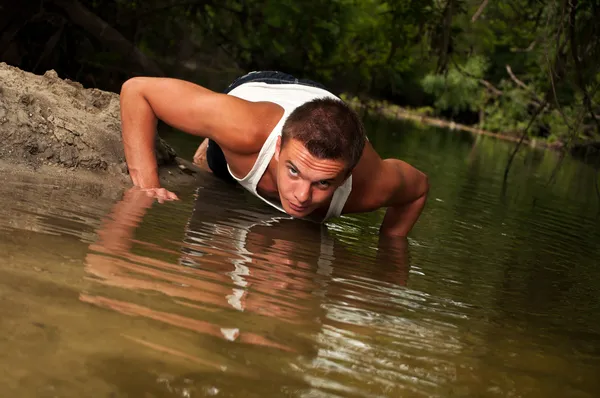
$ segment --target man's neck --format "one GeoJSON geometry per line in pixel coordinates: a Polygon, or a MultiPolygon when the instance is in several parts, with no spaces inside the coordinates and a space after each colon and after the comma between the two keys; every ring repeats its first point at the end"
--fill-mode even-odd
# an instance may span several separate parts
{"type": "Polygon", "coordinates": [[[279,200],[279,195],[277,183],[277,167],[278,163],[274,155],[268,164],[267,168],[258,183],[257,189],[260,194],[271,199],[279,200]]]}

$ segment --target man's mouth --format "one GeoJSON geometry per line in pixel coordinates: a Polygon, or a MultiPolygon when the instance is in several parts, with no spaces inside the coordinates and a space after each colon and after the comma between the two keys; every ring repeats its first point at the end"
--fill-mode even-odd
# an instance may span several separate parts
{"type": "Polygon", "coordinates": [[[306,210],[307,208],[307,206],[303,206],[297,205],[291,202],[289,202],[290,207],[295,211],[297,212],[301,212],[306,210]]]}

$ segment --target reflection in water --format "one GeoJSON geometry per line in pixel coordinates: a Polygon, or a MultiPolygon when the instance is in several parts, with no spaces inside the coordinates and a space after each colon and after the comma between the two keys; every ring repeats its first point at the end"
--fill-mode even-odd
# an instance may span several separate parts
{"type": "MultiPolygon", "coordinates": [[[[99,240],[90,246],[90,252],[87,257],[86,271],[95,276],[104,284],[130,289],[154,290],[178,299],[181,304],[206,309],[206,304],[275,317],[293,323],[304,323],[318,304],[312,296],[323,297],[332,275],[336,248],[325,227],[257,211],[239,210],[244,204],[230,202],[226,207],[216,191],[202,196],[202,200],[197,200],[191,218],[187,224],[185,237],[180,245],[180,253],[146,242],[135,240],[133,234],[152,202],[143,192],[132,190],[126,193],[122,201],[118,202],[98,232],[99,240]],[[178,265],[147,256],[136,255],[130,251],[136,242],[150,251],[167,252],[178,256],[178,265]]],[[[395,267],[407,276],[407,264],[403,263],[407,247],[404,243],[399,249],[385,251],[386,258],[396,264],[386,264],[383,268],[395,267]]],[[[405,284],[406,276],[398,282],[405,284]]],[[[341,253],[348,260],[348,253],[341,253]]]]}
{"type": "Polygon", "coordinates": [[[502,195],[502,175],[508,148],[487,140],[468,140],[435,131],[401,135],[396,146],[385,133],[373,138],[375,145],[428,171],[432,183],[431,200],[409,240],[379,240],[376,233],[381,213],[344,217],[324,226],[289,219],[271,211],[246,193],[207,176],[196,192],[181,192],[181,202],[158,205],[130,190],[123,195],[115,190],[33,177],[14,178],[0,172],[0,371],[0,385],[6,396],[34,397],[117,396],[194,397],[198,396],[293,397],[432,397],[461,396],[596,397],[600,391],[600,288],[598,203],[593,186],[586,183],[593,170],[566,160],[548,185],[556,163],[551,153],[528,155],[527,150],[513,166],[509,188],[502,195]]]}
{"type": "MultiPolygon", "coordinates": [[[[256,282],[251,284],[255,292],[250,299],[246,298],[249,283],[244,278],[251,278],[250,272],[245,263],[243,256],[251,252],[236,253],[236,239],[221,239],[224,235],[216,231],[209,241],[203,242],[204,255],[213,255],[212,259],[207,256],[202,263],[206,267],[183,267],[150,257],[129,253],[133,242],[133,233],[153,200],[140,191],[133,190],[126,193],[123,200],[119,202],[99,233],[100,241],[89,248],[93,251],[87,257],[86,270],[107,285],[131,289],[153,290],[184,301],[178,302],[196,309],[208,305],[219,307],[230,306],[238,310],[246,309],[260,314],[293,321],[302,319],[298,315],[299,307],[291,303],[286,303],[277,298],[277,288],[296,289],[301,296],[303,286],[301,281],[295,284],[294,276],[282,271],[276,281],[272,274],[263,279],[259,265],[252,278],[256,282]],[[229,276],[236,287],[232,290],[227,284],[229,276]],[[227,253],[234,253],[231,260],[227,253]]],[[[289,348],[252,333],[244,333],[237,327],[219,327],[203,321],[183,317],[165,312],[154,311],[144,307],[100,297],[82,295],[81,300],[113,309],[125,314],[143,316],[169,324],[199,332],[221,337],[231,341],[237,341],[291,350],[289,348]]],[[[187,263],[192,257],[193,247],[190,243],[182,245],[185,256],[180,262],[187,263]]]]}
{"type": "MultiPolygon", "coordinates": [[[[173,242],[179,249],[174,250],[134,238],[135,230],[139,228],[153,201],[140,191],[129,190],[105,219],[98,232],[99,240],[91,245],[86,260],[86,272],[103,285],[134,291],[153,291],[172,298],[170,311],[160,311],[141,304],[119,300],[104,295],[81,293],[80,300],[127,315],[142,317],[230,342],[276,349],[313,360],[309,367],[322,368],[320,362],[327,356],[326,352],[313,346],[316,339],[330,345],[331,332],[342,324],[355,325],[360,333],[376,326],[360,320],[362,311],[348,309],[348,302],[363,303],[365,312],[375,311],[379,302],[384,302],[386,296],[396,291],[396,283],[405,284],[408,276],[407,247],[405,239],[381,241],[376,257],[369,253],[351,253],[330,234],[325,226],[291,219],[245,203],[243,196],[231,196],[229,192],[205,186],[197,192],[192,214],[185,226],[185,235],[181,242],[173,242]],[[354,267],[358,278],[354,280],[335,276],[335,267],[354,267]],[[325,302],[332,296],[343,298],[345,305],[325,302]],[[378,283],[372,277],[386,275],[390,282],[378,283]],[[156,253],[172,255],[170,262],[156,257],[156,253]],[[361,267],[359,261],[372,263],[372,267],[361,267]],[[133,254],[136,244],[144,254],[133,254]],[[264,328],[267,318],[273,326],[264,328]],[[279,328],[283,332],[271,333],[279,328]],[[196,310],[189,316],[189,309],[196,310]]],[[[190,356],[162,344],[136,337],[126,336],[131,340],[160,352],[205,363],[207,359],[190,356]]],[[[316,379],[308,377],[307,381],[314,384],[316,379]]],[[[306,368],[298,377],[305,378],[306,368]]],[[[217,369],[220,364],[208,363],[217,369]]]]}

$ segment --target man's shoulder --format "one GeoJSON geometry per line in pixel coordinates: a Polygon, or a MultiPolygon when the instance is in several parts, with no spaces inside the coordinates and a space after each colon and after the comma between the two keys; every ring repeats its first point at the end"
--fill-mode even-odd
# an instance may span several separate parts
{"type": "MultiPolygon", "coordinates": [[[[252,116],[244,118],[243,123],[236,124],[234,131],[229,131],[228,134],[224,134],[222,140],[214,139],[224,150],[233,154],[244,155],[249,155],[258,153],[269,136],[284,115],[284,109],[274,103],[264,102],[258,103],[248,103],[252,116]]],[[[234,118],[237,116],[224,114],[223,117],[229,117],[234,118]]]]}
{"type": "Polygon", "coordinates": [[[384,161],[375,152],[369,144],[368,144],[359,162],[352,172],[352,190],[350,195],[344,208],[344,213],[356,213],[372,211],[380,208],[386,199],[388,189],[386,188],[388,179],[384,161]]]}

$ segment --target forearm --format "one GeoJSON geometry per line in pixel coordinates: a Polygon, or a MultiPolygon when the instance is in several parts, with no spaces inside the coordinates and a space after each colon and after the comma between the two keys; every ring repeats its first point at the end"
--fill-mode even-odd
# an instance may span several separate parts
{"type": "Polygon", "coordinates": [[[94,250],[116,253],[122,253],[127,252],[130,248],[134,234],[135,229],[139,226],[148,208],[150,208],[154,200],[143,191],[138,188],[132,188],[125,192],[122,200],[116,203],[111,212],[103,221],[101,226],[98,231],[99,241],[93,246],[94,250]]]}
{"type": "Polygon", "coordinates": [[[406,286],[408,279],[410,269],[408,249],[409,247],[407,237],[391,237],[380,234],[376,260],[379,265],[378,270],[382,280],[393,282],[401,286],[406,286]]]}
{"type": "Polygon", "coordinates": [[[143,188],[154,188],[160,186],[158,175],[154,144],[155,141],[157,118],[150,104],[146,99],[143,92],[144,83],[136,80],[130,80],[123,85],[120,98],[121,110],[122,135],[125,155],[131,178],[134,185],[143,188]]]}
{"type": "Polygon", "coordinates": [[[382,235],[393,236],[407,236],[417,221],[423,210],[427,199],[427,193],[425,193],[412,202],[399,206],[393,206],[388,208],[383,221],[381,225],[380,232],[382,235]]]}

